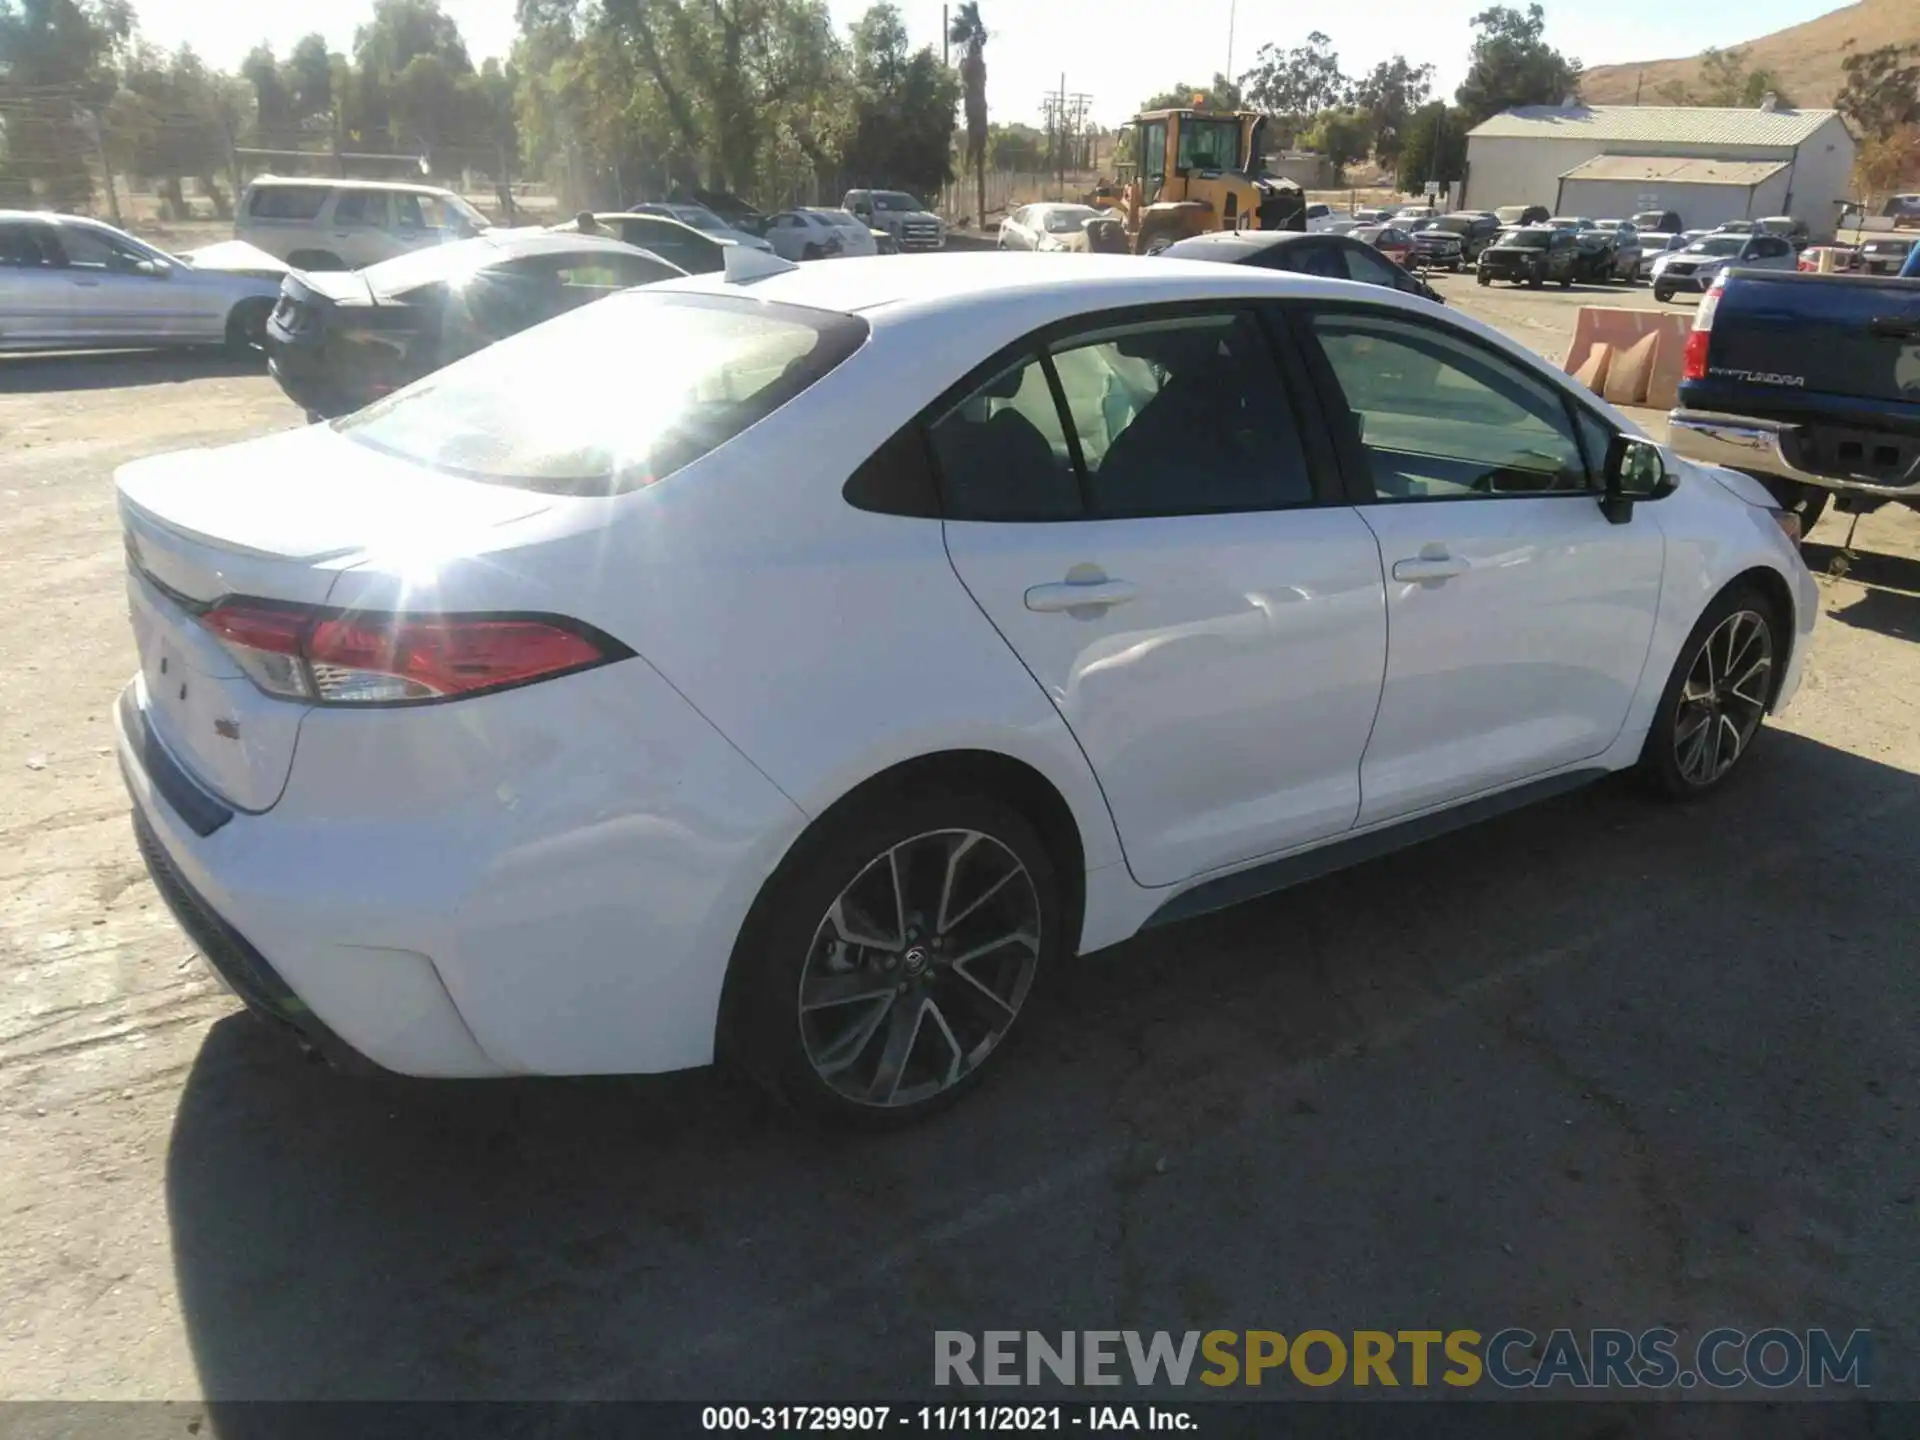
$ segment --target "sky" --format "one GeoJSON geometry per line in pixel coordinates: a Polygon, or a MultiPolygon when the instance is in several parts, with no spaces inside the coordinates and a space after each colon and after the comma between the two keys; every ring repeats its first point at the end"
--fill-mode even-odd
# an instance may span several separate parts
{"type": "MultiPolygon", "coordinates": [[[[1042,93],[1059,87],[1064,66],[1067,90],[1093,95],[1092,112],[1104,124],[1118,123],[1150,95],[1178,83],[1206,83],[1216,70],[1245,71],[1263,42],[1290,49],[1316,27],[1329,34],[1344,71],[1355,75],[1396,53],[1437,66],[1438,93],[1449,96],[1465,72],[1472,16],[1493,0],[1350,0],[1337,7],[1301,7],[1292,0],[981,0],[990,37],[987,49],[989,111],[997,119],[1035,121],[1042,93]]],[[[1724,48],[1839,8],[1830,0],[1654,0],[1548,0],[1546,38],[1557,48],[1589,65],[1689,55],[1713,44],[1724,48]]],[[[142,33],[166,48],[189,41],[208,62],[230,70],[262,39],[284,54],[299,37],[318,27],[334,49],[346,50],[372,5],[351,0],[134,0],[142,33]]],[[[475,61],[506,53],[514,40],[513,0],[441,0],[459,24],[475,61]]],[[[937,0],[898,0],[914,44],[940,44],[941,6],[937,0]]],[[[863,12],[869,0],[829,0],[834,17],[844,25],[863,12]]]]}

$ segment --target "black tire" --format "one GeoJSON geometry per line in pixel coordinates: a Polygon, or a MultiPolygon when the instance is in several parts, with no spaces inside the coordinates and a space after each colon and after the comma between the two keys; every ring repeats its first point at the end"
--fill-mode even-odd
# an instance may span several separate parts
{"type": "Polygon", "coordinates": [[[810,243],[804,246],[801,257],[802,261],[811,261],[821,259],[822,253],[818,245],[810,243]]]}
{"type": "Polygon", "coordinates": [[[287,264],[293,269],[319,272],[344,270],[348,268],[338,255],[322,250],[297,250],[288,255],[287,264]]]}
{"type": "Polygon", "coordinates": [[[1573,282],[1573,278],[1570,273],[1559,281],[1560,288],[1567,290],[1571,289],[1573,282]]]}
{"type": "Polygon", "coordinates": [[[1655,284],[1654,289],[1654,297],[1658,303],[1671,303],[1675,292],[1669,287],[1655,284]]]}
{"type": "Polygon", "coordinates": [[[1756,587],[1744,583],[1729,587],[1711,602],[1681,648],[1655,714],[1639,762],[1640,773],[1656,792],[1675,800],[1695,800],[1719,789],[1739,770],[1764,729],[1764,717],[1788,658],[1791,637],[1767,596],[1756,587]],[[1718,756],[1698,756],[1689,741],[1696,724],[1703,724],[1718,743],[1730,734],[1739,737],[1732,758],[1720,769],[1718,756]],[[1692,697],[1703,689],[1702,676],[1744,689],[1745,697],[1737,703],[1721,688],[1710,702],[1692,697]],[[1752,674],[1751,628],[1756,620],[1764,635],[1766,667],[1762,674],[1752,674]],[[1711,640],[1716,656],[1703,673],[1702,653],[1711,640]],[[1732,651],[1732,672],[1722,660],[1722,644],[1732,651]],[[1707,761],[1703,770],[1690,770],[1688,762],[1699,758],[1707,761]]]}
{"type": "Polygon", "coordinates": [[[1457,260],[1450,263],[1449,268],[1451,273],[1458,275],[1463,271],[1463,263],[1457,260]]]}
{"type": "MultiPolygon", "coordinates": [[[[1537,290],[1543,287],[1544,281],[1542,275],[1535,273],[1528,277],[1526,281],[1528,288],[1537,290]]],[[[1562,281],[1563,287],[1568,282],[1562,281]]]]}
{"type": "MultiPolygon", "coordinates": [[[[1017,809],[994,796],[935,784],[877,794],[824,817],[770,878],[744,927],[730,963],[721,1048],[723,1056],[801,1114],[829,1123],[873,1129],[909,1123],[953,1103],[979,1083],[1066,954],[1068,917],[1056,865],[1032,824],[1017,809]],[[846,912],[868,884],[887,885],[894,869],[876,870],[896,848],[907,854],[908,890],[927,875],[924,847],[945,844],[945,832],[971,832],[990,841],[975,852],[982,863],[1006,861],[1007,880],[965,913],[969,924],[978,913],[989,930],[1012,921],[994,907],[1033,907],[1039,943],[1006,946],[981,959],[1025,969],[1025,978],[1007,981],[1012,1007],[997,1036],[976,1040],[999,1013],[977,999],[939,953],[938,933],[909,902],[899,907],[927,932],[923,940],[910,928],[898,952],[836,941],[830,911],[846,912]],[[902,1064],[892,1072],[896,1086],[946,1059],[955,1072],[919,1098],[885,1104],[874,1099],[885,1087],[887,1039],[899,1025],[916,1025],[902,1064]],[[812,1009],[811,1015],[845,1013],[870,997],[878,1007],[844,1021],[808,1022],[801,1011],[802,983],[870,975],[879,993],[812,1009]],[[948,1043],[922,1022],[896,1018],[922,992],[935,997],[948,1043]],[[832,1081],[823,1075],[809,1052],[850,1046],[851,1056],[832,1081]],[[1023,889],[1010,861],[1017,861],[1030,883],[1023,889]]],[[[988,869],[975,884],[984,889],[988,869]]]]}
{"type": "Polygon", "coordinates": [[[1490,286],[1491,282],[1491,276],[1484,272],[1476,274],[1476,283],[1481,286],[1490,286]]]}
{"type": "Polygon", "coordinates": [[[241,301],[235,305],[227,320],[224,347],[228,354],[238,358],[253,358],[264,354],[266,325],[276,303],[271,299],[260,297],[241,301]]]}

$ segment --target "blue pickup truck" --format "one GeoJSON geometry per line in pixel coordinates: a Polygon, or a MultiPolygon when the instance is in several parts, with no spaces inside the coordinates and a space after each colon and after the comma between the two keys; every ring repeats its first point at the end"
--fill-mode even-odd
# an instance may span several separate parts
{"type": "Polygon", "coordinates": [[[1920,279],[1733,270],[1722,276],[1702,300],[1687,347],[1678,407],[1669,419],[1671,445],[1679,454],[1744,471],[1763,481],[1784,508],[1799,514],[1804,535],[1832,499],[1842,511],[1865,512],[1893,500],[1920,509],[1920,279]]]}

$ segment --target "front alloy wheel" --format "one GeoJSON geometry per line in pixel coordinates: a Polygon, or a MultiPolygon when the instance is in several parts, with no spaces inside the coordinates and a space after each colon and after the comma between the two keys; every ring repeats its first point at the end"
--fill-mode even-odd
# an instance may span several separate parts
{"type": "Polygon", "coordinates": [[[1772,606],[1755,588],[1744,586],[1723,593],[1703,615],[1679,655],[1648,734],[1640,765],[1646,778],[1673,798],[1692,799],[1719,787],[1752,749],[1778,684],[1778,667],[1784,663],[1784,647],[1772,606]]]}
{"type": "Polygon", "coordinates": [[[1687,784],[1704,789],[1724,777],[1745,753],[1765,714],[1772,684],[1773,646],[1767,617],[1751,609],[1741,609],[1721,620],[1699,648],[1681,690],[1672,734],[1676,768],[1687,784]]]}
{"type": "Polygon", "coordinates": [[[818,924],[800,979],[797,1003],[803,1048],[817,1078],[840,1097],[861,1106],[889,1109],[921,1106],[962,1081],[989,1057],[1017,1018],[1032,986],[1041,950],[1041,901],[1029,871],[1007,845],[974,829],[949,829],[917,835],[873,858],[835,898],[818,924]]]}

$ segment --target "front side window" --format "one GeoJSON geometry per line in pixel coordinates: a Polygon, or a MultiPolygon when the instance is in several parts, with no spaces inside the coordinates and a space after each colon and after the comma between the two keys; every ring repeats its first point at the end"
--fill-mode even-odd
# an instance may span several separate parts
{"type": "Polygon", "coordinates": [[[1157,198],[1157,187],[1165,178],[1167,123],[1163,119],[1146,123],[1142,128],[1142,172],[1148,202],[1157,198]]]}
{"type": "Polygon", "coordinates": [[[432,469],[491,483],[547,493],[600,496],[622,493],[661,480],[718,447],[800,394],[859,349],[869,329],[857,316],[740,298],[634,290],[587,305],[459,361],[334,424],[339,433],[358,443],[432,469]]]}
{"type": "Polygon", "coordinates": [[[1367,466],[1376,497],[1382,501],[1431,500],[1589,491],[1589,469],[1561,394],[1542,379],[1469,340],[1433,326],[1345,311],[1322,311],[1312,316],[1311,328],[1348,405],[1355,440],[1367,466]]]}
{"type": "Polygon", "coordinates": [[[139,261],[150,257],[143,252],[107,233],[83,225],[67,224],[60,227],[58,241],[70,266],[92,270],[129,271],[139,261]]]}
{"type": "Polygon", "coordinates": [[[1062,340],[1004,369],[934,422],[929,433],[950,518],[1031,521],[1079,518],[1133,518],[1264,510],[1313,502],[1313,490],[1287,398],[1263,333],[1249,312],[1227,312],[1135,322],[1062,340]]]}

